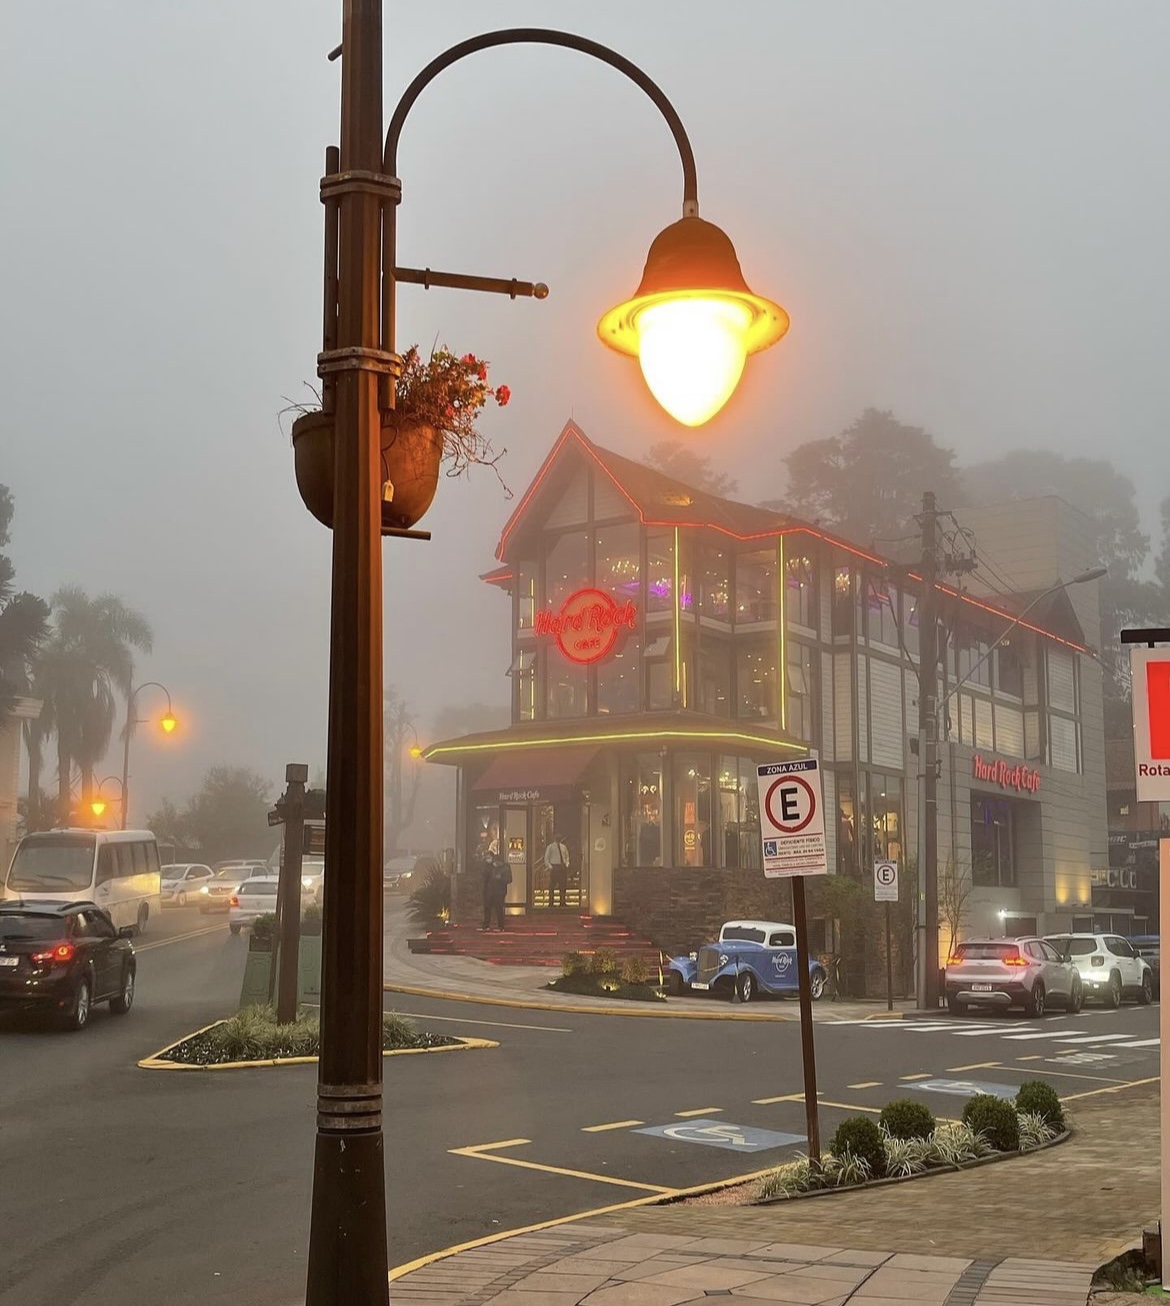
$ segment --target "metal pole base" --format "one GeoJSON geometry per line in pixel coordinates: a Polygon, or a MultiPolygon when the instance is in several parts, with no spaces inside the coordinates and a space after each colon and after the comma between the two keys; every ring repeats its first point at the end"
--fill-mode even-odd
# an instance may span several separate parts
{"type": "MultiPolygon", "coordinates": [[[[387,1229],[384,1178],[384,1142],[380,1122],[374,1129],[326,1129],[319,1124],[316,1140],[306,1306],[387,1306],[389,1301],[387,1229]]],[[[322,1095],[319,1110],[329,1110],[331,1105],[322,1095]]]]}

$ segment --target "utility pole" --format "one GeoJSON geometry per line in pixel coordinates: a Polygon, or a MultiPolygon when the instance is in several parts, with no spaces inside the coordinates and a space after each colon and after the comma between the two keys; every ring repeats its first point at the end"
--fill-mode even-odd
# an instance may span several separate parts
{"type": "Polygon", "coordinates": [[[290,1023],[296,1019],[298,992],[302,859],[304,840],[304,797],[309,768],[304,764],[287,764],[286,769],[286,791],[276,806],[283,819],[283,840],[280,873],[277,940],[279,971],[277,990],[276,1017],[278,1024],[290,1023]]]}
{"type": "Polygon", "coordinates": [[[934,494],[926,491],[923,496],[921,523],[922,556],[921,565],[923,590],[919,610],[919,759],[922,772],[922,864],[920,868],[919,905],[920,976],[919,993],[923,1009],[935,1010],[939,1004],[938,905],[938,818],[937,797],[938,775],[938,614],[936,585],[938,566],[938,516],[934,494]]]}

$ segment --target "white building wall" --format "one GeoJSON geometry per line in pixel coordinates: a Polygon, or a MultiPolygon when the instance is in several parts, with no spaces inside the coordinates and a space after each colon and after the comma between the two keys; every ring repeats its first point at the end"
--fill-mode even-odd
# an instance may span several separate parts
{"type": "Polygon", "coordinates": [[[853,657],[849,654],[838,654],[833,656],[833,706],[834,714],[833,725],[834,755],[836,762],[853,760],[853,714],[854,710],[853,681],[853,657]]]}
{"type": "Polygon", "coordinates": [[[903,716],[902,679],[898,665],[871,657],[869,664],[870,714],[872,727],[870,747],[870,757],[874,766],[902,771],[904,763],[904,742],[905,728],[903,716]]]}

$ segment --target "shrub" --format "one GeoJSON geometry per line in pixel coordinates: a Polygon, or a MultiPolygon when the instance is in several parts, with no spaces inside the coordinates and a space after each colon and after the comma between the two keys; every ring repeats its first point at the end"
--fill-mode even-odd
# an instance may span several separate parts
{"type": "Polygon", "coordinates": [[[931,1144],[929,1140],[921,1138],[901,1138],[887,1135],[883,1140],[884,1144],[886,1175],[894,1177],[904,1177],[921,1173],[926,1169],[931,1150],[931,1144]]]}
{"type": "Polygon", "coordinates": [[[1015,1099],[1016,1110],[1022,1114],[1037,1114],[1058,1131],[1063,1128],[1064,1121],[1063,1108],[1056,1091],[1044,1081],[1027,1081],[1020,1086],[1015,1099]]]}
{"type": "Polygon", "coordinates": [[[934,1133],[936,1122],[931,1111],[924,1103],[910,1099],[899,1099],[888,1103],[882,1108],[879,1119],[880,1126],[893,1138],[902,1140],[911,1139],[929,1139],[934,1133]]]}
{"type": "Polygon", "coordinates": [[[1032,1150],[1051,1140],[1058,1132],[1057,1128],[1046,1121],[1040,1113],[1018,1113],[1020,1132],[1020,1151],[1032,1150]]]}
{"type": "Polygon", "coordinates": [[[973,1160],[987,1154],[991,1150],[985,1138],[966,1124],[950,1123],[938,1127],[929,1143],[928,1164],[956,1165],[973,1160]]]}
{"type": "Polygon", "coordinates": [[[308,937],[321,935],[323,927],[323,915],[322,908],[316,904],[311,904],[302,912],[301,923],[301,934],[308,937]]]}
{"type": "Polygon", "coordinates": [[[618,972],[618,958],[616,952],[610,948],[598,948],[592,956],[590,964],[590,973],[597,975],[612,975],[618,972]]]}
{"type": "Polygon", "coordinates": [[[848,1155],[866,1162],[870,1176],[881,1177],[885,1172],[885,1152],[881,1133],[877,1125],[869,1117],[849,1117],[839,1125],[830,1144],[830,1152],[842,1163],[848,1155]]]}
{"type": "Polygon", "coordinates": [[[589,970],[589,961],[580,951],[570,951],[563,955],[561,962],[563,976],[568,977],[587,974],[589,970]]]}
{"type": "Polygon", "coordinates": [[[436,864],[432,862],[426,875],[410,895],[409,910],[415,921],[424,925],[449,918],[451,898],[451,877],[436,864]]]}
{"type": "Polygon", "coordinates": [[[1001,1152],[1019,1151],[1020,1141],[1019,1118],[1012,1103],[990,1094],[979,1094],[968,1101],[962,1113],[962,1120],[975,1134],[982,1134],[990,1146],[1001,1152]]]}
{"type": "Polygon", "coordinates": [[[634,955],[626,958],[622,964],[620,973],[623,981],[631,985],[643,985],[648,982],[650,973],[648,963],[643,957],[634,955]]]}
{"type": "Polygon", "coordinates": [[[254,942],[271,944],[275,936],[276,918],[275,913],[265,913],[256,917],[251,926],[251,937],[254,942]]]}

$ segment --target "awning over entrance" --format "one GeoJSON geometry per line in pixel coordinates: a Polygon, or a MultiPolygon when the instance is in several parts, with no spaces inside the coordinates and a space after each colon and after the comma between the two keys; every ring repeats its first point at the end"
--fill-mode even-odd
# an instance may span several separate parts
{"type": "Polygon", "coordinates": [[[570,796],[599,750],[595,748],[545,748],[535,747],[496,755],[472,785],[472,792],[477,796],[493,795],[501,802],[563,801],[570,796]]]}

